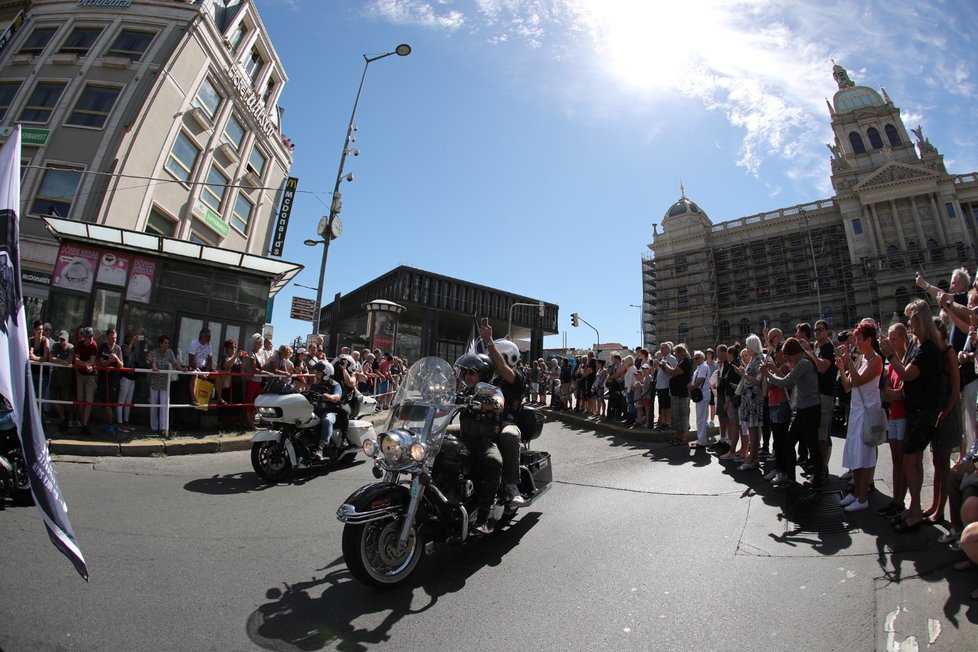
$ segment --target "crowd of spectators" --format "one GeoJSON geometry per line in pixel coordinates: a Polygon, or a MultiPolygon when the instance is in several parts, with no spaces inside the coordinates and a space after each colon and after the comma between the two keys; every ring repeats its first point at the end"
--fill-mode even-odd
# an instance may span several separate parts
{"type": "MultiPolygon", "coordinates": [[[[101,431],[110,435],[132,432],[132,404],[149,403],[149,427],[153,434],[169,433],[170,393],[181,372],[185,372],[190,401],[217,407],[220,427],[243,428],[255,423],[254,401],[268,378],[277,376],[286,378],[302,391],[311,380],[310,366],[327,358],[323,337],[305,347],[294,348],[284,343],[275,349],[272,340],[256,333],[250,338],[250,347],[239,350],[236,339],[228,339],[219,346],[212,346],[210,329],[202,329],[188,347],[184,360],[177,356],[167,335],[160,335],[151,343],[128,331],[120,344],[115,329],[104,330],[102,342],[97,344],[93,327],[78,327],[73,338],[63,329],[53,338],[51,325],[35,320],[28,345],[34,391],[41,396],[48,422],[63,434],[75,429],[80,436],[91,436],[90,422],[94,406],[101,417],[101,431]],[[141,379],[146,392],[136,399],[141,379]],[[199,393],[201,380],[211,384],[199,393]]],[[[382,407],[386,406],[408,367],[406,360],[377,349],[357,351],[344,347],[338,357],[349,356],[348,375],[359,394],[375,396],[382,407]]]]}
{"type": "Polygon", "coordinates": [[[953,272],[947,293],[918,275],[915,283],[928,296],[906,304],[902,317],[883,327],[867,318],[853,328],[834,332],[825,320],[798,324],[790,337],[773,327],[738,342],[690,352],[684,344],[663,343],[652,355],[641,346],[626,354],[614,353],[608,366],[591,355],[536,364],[538,383],[550,382],[552,407],[633,427],[673,431],[675,444],[685,444],[690,437],[690,402],[696,410],[696,437],[690,448],[714,451],[722,461],[735,463],[737,472],[759,473],[777,489],[796,494],[798,502],[814,501],[828,481],[833,427],[844,440],[841,462],[848,485],[839,505],[849,514],[868,510],[880,446],[889,449],[893,468],[891,501],[876,512],[899,533],[911,532],[926,524],[947,524],[947,530],[939,541],[966,552],[969,558],[955,566],[959,570],[978,567],[978,488],[976,422],[978,387],[975,358],[978,347],[978,285],[963,268],[953,272]],[[922,502],[924,452],[929,449],[934,481],[931,504],[925,508],[922,502]],[[720,436],[714,443],[708,435],[715,422],[720,436]],[[931,300],[941,309],[935,317],[931,300]]]}

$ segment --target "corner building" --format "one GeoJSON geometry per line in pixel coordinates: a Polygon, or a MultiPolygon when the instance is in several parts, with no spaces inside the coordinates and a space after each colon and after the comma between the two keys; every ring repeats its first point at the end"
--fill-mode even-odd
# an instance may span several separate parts
{"type": "Polygon", "coordinates": [[[158,335],[168,334],[180,358],[201,327],[210,326],[216,343],[232,337],[242,344],[265,322],[268,302],[302,267],[265,256],[292,159],[292,146],[281,130],[278,99],[288,78],[251,0],[35,0],[31,2],[0,2],[0,18],[7,30],[0,39],[0,124],[5,138],[17,122],[22,126],[22,170],[21,245],[24,289],[30,318],[43,318],[57,329],[92,324],[98,335],[110,326],[140,334],[153,349],[158,335]]]}
{"type": "Polygon", "coordinates": [[[836,330],[850,327],[868,315],[887,325],[912,298],[924,295],[914,284],[915,271],[922,270],[930,283],[947,289],[951,271],[958,266],[973,267],[978,251],[978,173],[949,175],[940,152],[917,127],[912,141],[895,106],[885,91],[854,85],[843,67],[835,64],[833,74],[839,88],[828,107],[835,139],[829,146],[833,197],[715,224],[704,210],[682,192],[680,199],[667,210],[642,261],[645,346],[668,340],[700,348],[743,340],[749,333],[761,333],[765,323],[793,335],[797,322],[813,322],[821,316],[836,330]]]}

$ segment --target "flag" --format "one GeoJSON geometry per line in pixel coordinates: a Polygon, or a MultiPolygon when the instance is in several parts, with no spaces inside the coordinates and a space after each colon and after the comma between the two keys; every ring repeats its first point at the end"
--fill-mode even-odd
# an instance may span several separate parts
{"type": "Polygon", "coordinates": [[[89,577],[87,565],[77,543],[67,515],[67,507],[60,490],[47,448],[30,375],[26,318],[21,287],[19,241],[20,175],[21,131],[19,124],[0,148],[0,354],[5,351],[9,364],[0,366],[0,391],[10,401],[27,467],[32,495],[39,510],[52,543],[71,561],[80,575],[87,581],[89,577]]]}

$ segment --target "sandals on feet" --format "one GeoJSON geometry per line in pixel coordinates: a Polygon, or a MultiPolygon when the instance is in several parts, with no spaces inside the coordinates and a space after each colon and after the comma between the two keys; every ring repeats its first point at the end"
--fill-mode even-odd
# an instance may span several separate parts
{"type": "Polygon", "coordinates": [[[906,520],[902,520],[894,525],[894,531],[898,533],[906,533],[914,531],[919,530],[922,522],[922,520],[917,522],[913,524],[908,523],[906,520]]]}

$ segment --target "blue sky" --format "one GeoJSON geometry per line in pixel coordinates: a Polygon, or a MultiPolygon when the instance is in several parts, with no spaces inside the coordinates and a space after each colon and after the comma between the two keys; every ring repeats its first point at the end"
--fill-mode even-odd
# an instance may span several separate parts
{"type": "MultiPolygon", "coordinates": [[[[838,89],[831,75],[832,58],[847,69],[855,84],[886,89],[909,128],[920,124],[953,173],[978,172],[978,114],[974,25],[978,25],[978,5],[972,2],[927,0],[783,2],[570,0],[257,0],[258,9],[289,77],[281,99],[284,133],[296,143],[292,175],[301,179],[283,258],[306,265],[296,282],[317,286],[321,249],[303,245],[327,210],[365,54],[383,54],[406,42],[414,49],[409,57],[390,57],[370,64],[357,115],[359,156],[346,161],[356,180],[342,185],[344,234],[331,244],[323,302],[404,264],[559,304],[561,334],[545,338],[544,347],[593,345],[596,333],[587,327],[571,328],[569,315],[575,311],[599,330],[601,342],[639,343],[641,291],[640,259],[665,211],[680,196],[680,183],[715,223],[831,196],[828,143],[833,141],[825,101],[838,89]]],[[[310,324],[289,319],[291,296],[315,297],[313,291],[290,286],[277,295],[273,317],[277,342],[310,332],[310,324]]]]}

